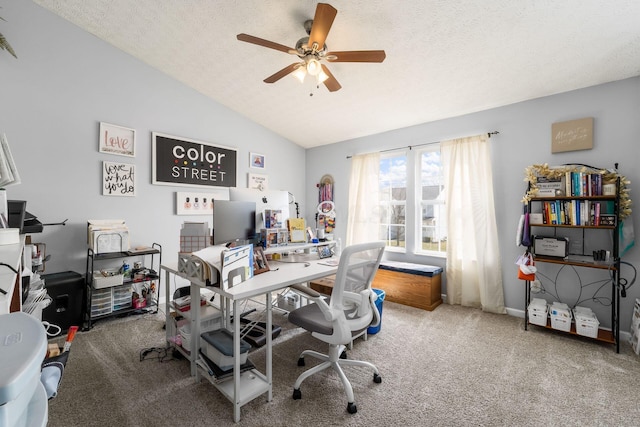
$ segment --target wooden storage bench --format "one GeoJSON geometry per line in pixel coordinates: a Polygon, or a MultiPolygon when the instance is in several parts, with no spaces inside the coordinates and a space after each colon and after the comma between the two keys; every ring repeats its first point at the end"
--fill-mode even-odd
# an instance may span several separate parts
{"type": "MultiPolygon", "coordinates": [[[[384,261],[380,266],[372,284],[373,288],[384,290],[386,294],[385,300],[431,311],[442,303],[441,292],[441,276],[443,269],[440,267],[401,262],[384,261]]],[[[328,277],[310,282],[310,287],[319,292],[329,295],[333,287],[335,276],[328,277]]]]}

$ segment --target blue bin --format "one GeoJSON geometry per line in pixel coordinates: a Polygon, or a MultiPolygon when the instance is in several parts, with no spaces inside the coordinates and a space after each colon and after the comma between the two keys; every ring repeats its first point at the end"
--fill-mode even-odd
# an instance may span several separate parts
{"type": "Polygon", "coordinates": [[[377,309],[380,315],[380,323],[376,326],[372,326],[367,329],[367,334],[375,334],[379,332],[381,328],[382,321],[382,317],[383,301],[386,294],[384,290],[377,289],[371,288],[377,294],[377,298],[375,302],[376,309],[377,309]]]}

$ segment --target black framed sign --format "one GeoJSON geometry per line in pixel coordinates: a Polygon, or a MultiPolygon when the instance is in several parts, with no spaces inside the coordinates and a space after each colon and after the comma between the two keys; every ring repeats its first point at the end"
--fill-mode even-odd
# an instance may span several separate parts
{"type": "Polygon", "coordinates": [[[215,187],[236,187],[237,169],[237,149],[159,133],[152,132],[152,183],[162,185],[196,186],[215,187]]]}

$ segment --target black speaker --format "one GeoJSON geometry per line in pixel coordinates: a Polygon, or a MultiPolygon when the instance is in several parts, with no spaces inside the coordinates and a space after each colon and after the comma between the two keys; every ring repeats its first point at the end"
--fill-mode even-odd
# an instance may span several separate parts
{"type": "Polygon", "coordinates": [[[51,304],[42,311],[42,320],[61,327],[63,333],[67,332],[70,326],[77,326],[82,328],[83,314],[83,297],[85,289],[85,280],[84,276],[76,272],[70,271],[48,274],[42,275],[48,295],[52,298],[51,304]]]}

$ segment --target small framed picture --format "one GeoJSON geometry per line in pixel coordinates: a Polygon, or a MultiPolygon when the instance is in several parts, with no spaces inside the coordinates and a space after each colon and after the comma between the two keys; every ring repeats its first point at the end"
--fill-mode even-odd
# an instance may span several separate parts
{"type": "Polygon", "coordinates": [[[254,275],[262,273],[270,270],[270,268],[262,247],[258,246],[254,246],[254,266],[253,264],[254,271],[254,275]]]}
{"type": "Polygon", "coordinates": [[[264,174],[250,173],[248,175],[248,188],[255,189],[262,191],[268,190],[268,175],[264,174]]]}
{"type": "Polygon", "coordinates": [[[329,245],[318,246],[318,254],[320,259],[328,258],[332,256],[333,254],[329,246],[329,245]]]}
{"type": "Polygon", "coordinates": [[[113,154],[131,157],[135,157],[135,131],[136,130],[120,126],[102,122],[100,122],[99,139],[99,151],[102,153],[113,154]]]}
{"type": "Polygon", "coordinates": [[[251,168],[255,168],[264,169],[265,167],[265,156],[261,154],[254,153],[250,153],[250,166],[251,168]]]}

